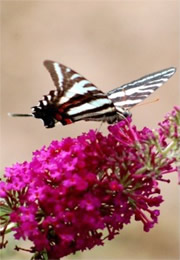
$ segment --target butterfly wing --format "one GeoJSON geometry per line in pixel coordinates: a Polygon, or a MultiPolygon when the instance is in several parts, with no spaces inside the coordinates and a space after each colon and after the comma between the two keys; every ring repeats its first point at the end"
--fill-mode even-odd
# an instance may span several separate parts
{"type": "Polygon", "coordinates": [[[120,87],[110,91],[107,94],[108,98],[111,99],[117,110],[122,108],[128,109],[136,105],[142,101],[146,98],[162,85],[174,74],[176,70],[174,67],[170,67],[170,68],[159,71],[155,73],[150,74],[139,79],[123,85],[120,87]]]}
{"type": "Polygon", "coordinates": [[[40,101],[38,106],[33,107],[33,114],[36,118],[40,118],[44,121],[44,125],[48,128],[53,127],[57,121],[61,122],[64,125],[69,124],[76,121],[82,120],[96,120],[100,121],[102,120],[106,121],[111,120],[113,115],[115,118],[116,110],[111,100],[107,98],[107,95],[101,91],[94,85],[89,81],[79,74],[73,70],[61,64],[53,61],[47,60],[43,63],[49,72],[54,83],[56,87],[56,91],[51,91],[48,95],[44,96],[43,100],[40,101]]]}

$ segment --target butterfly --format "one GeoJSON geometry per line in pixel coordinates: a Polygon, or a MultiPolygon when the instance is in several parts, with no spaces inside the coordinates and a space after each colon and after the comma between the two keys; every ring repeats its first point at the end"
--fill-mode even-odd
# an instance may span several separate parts
{"type": "Polygon", "coordinates": [[[54,127],[56,123],[60,122],[63,126],[80,120],[91,121],[103,121],[111,124],[122,120],[131,115],[130,109],[142,101],[146,98],[163,84],[175,73],[176,69],[172,67],[156,72],[140,78],[139,79],[123,85],[106,93],[103,92],[88,80],[78,73],[66,66],[57,62],[49,60],[44,61],[44,65],[49,72],[56,88],[55,90],[51,90],[48,95],[44,95],[37,106],[32,107],[32,114],[10,114],[13,116],[32,116],[36,118],[42,119],[45,127],[50,128],[54,127]]]}

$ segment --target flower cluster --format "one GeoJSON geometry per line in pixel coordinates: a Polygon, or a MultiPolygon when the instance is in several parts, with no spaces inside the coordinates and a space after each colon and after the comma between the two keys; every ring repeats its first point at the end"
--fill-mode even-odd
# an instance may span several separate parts
{"type": "Polygon", "coordinates": [[[105,239],[112,239],[118,234],[125,224],[129,224],[132,217],[143,223],[144,230],[148,231],[157,223],[160,212],[157,208],[163,201],[157,181],[169,181],[164,179],[164,175],[178,169],[175,163],[178,163],[180,136],[180,108],[175,107],[171,114],[167,115],[165,119],[154,132],[146,127],[139,131],[131,123],[131,118],[108,127],[109,133],[106,137],[99,132],[92,130],[76,138],[66,138],[61,141],[54,141],[48,146],[34,152],[31,162],[17,163],[11,167],[7,168],[5,174],[6,182],[0,182],[0,196],[5,200],[1,204],[5,214],[0,216],[5,228],[1,234],[4,240],[4,234],[9,223],[14,223],[13,231],[17,240],[21,238],[31,240],[34,246],[30,250],[34,255],[34,259],[45,259],[42,257],[45,251],[49,259],[57,259],[80,250],[90,249],[97,245],[102,245],[105,239]],[[107,231],[105,236],[103,230],[107,231]]]}

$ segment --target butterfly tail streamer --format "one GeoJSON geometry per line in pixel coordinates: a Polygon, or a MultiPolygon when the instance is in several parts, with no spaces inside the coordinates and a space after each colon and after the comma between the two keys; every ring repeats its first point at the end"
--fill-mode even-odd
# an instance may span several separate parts
{"type": "Polygon", "coordinates": [[[13,117],[33,117],[33,114],[23,114],[19,113],[21,114],[15,113],[8,113],[8,116],[13,117]]]}

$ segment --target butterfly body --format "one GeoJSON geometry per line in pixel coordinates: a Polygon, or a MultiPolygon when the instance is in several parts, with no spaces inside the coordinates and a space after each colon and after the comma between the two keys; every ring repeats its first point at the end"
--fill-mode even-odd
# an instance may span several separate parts
{"type": "Polygon", "coordinates": [[[40,100],[37,106],[32,107],[32,114],[11,114],[15,116],[31,116],[42,119],[46,128],[53,128],[58,121],[63,125],[67,125],[80,120],[91,121],[103,121],[111,124],[120,121],[129,116],[131,116],[129,109],[142,101],[162,85],[175,73],[176,69],[172,67],[155,73],[150,74],[139,79],[131,82],[108,92],[109,93],[104,93],[88,80],[73,70],[57,62],[47,60],[43,63],[49,72],[56,88],[56,90],[50,91],[48,95],[44,95],[42,100],[40,100]]]}

